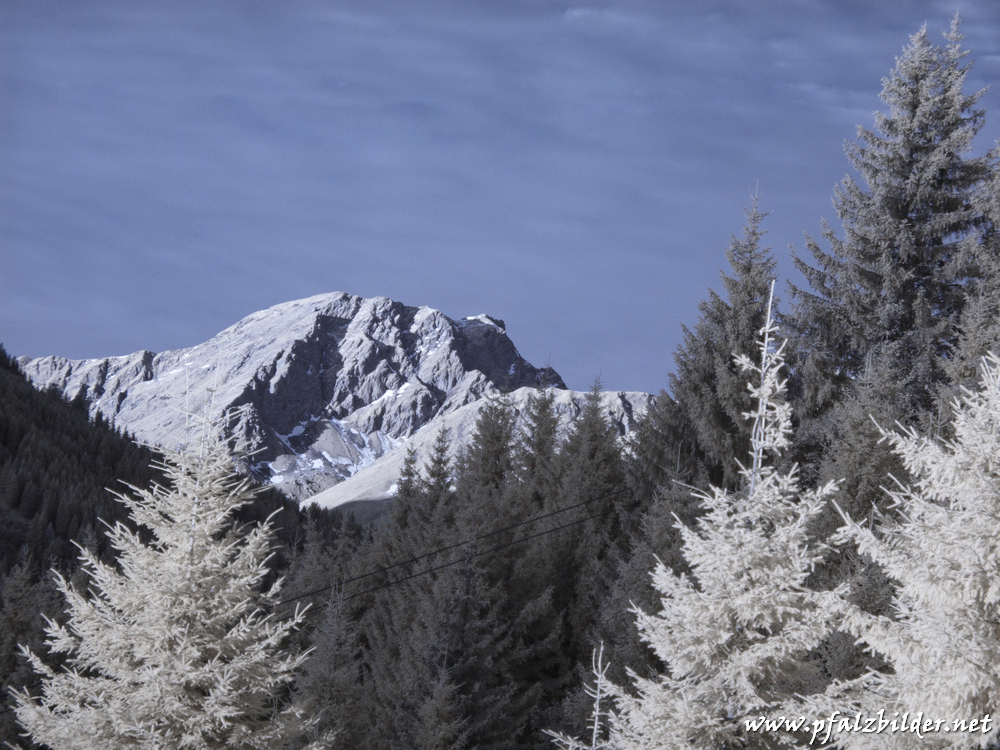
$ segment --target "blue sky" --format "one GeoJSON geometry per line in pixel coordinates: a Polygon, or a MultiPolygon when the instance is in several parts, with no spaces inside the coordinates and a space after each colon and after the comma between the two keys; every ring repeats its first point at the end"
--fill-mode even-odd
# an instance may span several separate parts
{"type": "Polygon", "coordinates": [[[742,227],[741,205],[758,185],[783,283],[792,273],[786,246],[802,247],[802,232],[819,233],[821,216],[833,221],[832,188],[850,169],[842,150],[858,124],[871,126],[881,84],[911,35],[925,22],[937,42],[957,8],[974,65],[966,91],[995,84],[982,100],[988,119],[975,148],[980,153],[1000,138],[1000,7],[995,0],[868,2],[614,0],[576,3],[551,0],[284,0],[277,2],[222,0],[3,0],[0,11],[0,342],[16,355],[85,358],[193,346],[258,308],[323,292],[340,291],[435,307],[454,318],[484,313],[503,319],[520,353],[536,364],[551,363],[572,388],[585,389],[599,373],[608,389],[655,391],[664,386],[683,324],[696,323],[698,302],[717,281],[730,235],[742,227]]]}

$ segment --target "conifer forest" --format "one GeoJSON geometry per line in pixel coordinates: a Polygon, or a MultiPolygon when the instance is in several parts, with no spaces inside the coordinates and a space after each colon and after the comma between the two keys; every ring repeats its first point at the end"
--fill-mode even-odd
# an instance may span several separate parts
{"type": "Polygon", "coordinates": [[[723,250],[727,266],[674,354],[674,371],[632,434],[620,435],[601,412],[599,379],[567,434],[558,431],[553,390],[540,387],[519,417],[504,394],[490,398],[457,458],[443,429],[428,456],[410,450],[390,509],[374,523],[292,501],[241,476],[208,422],[188,452],[154,451],[58,393],[35,391],[7,351],[0,354],[0,740],[14,747],[68,749],[357,748],[404,750],[842,748],[1000,748],[1000,146],[973,156],[973,141],[988,117],[965,86],[971,60],[956,19],[942,39],[924,28],[912,36],[882,84],[883,109],[845,150],[852,173],[835,188],[836,225],[825,225],[793,255],[800,282],[775,281],[777,264],[766,239],[769,208],[754,194],[746,204],[744,229],[723,250]],[[866,719],[898,723],[862,732],[866,719]]]}

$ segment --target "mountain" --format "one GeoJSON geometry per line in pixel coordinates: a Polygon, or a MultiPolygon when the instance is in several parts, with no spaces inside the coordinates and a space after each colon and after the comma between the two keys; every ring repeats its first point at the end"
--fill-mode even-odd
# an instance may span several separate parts
{"type": "MultiPolygon", "coordinates": [[[[57,390],[69,399],[83,399],[91,410],[150,444],[177,448],[194,440],[188,414],[204,408],[213,418],[242,407],[225,429],[233,448],[253,452],[250,469],[258,479],[273,484],[290,497],[303,500],[356,476],[337,496],[337,503],[388,496],[394,459],[375,465],[381,458],[402,455],[397,449],[416,435],[435,434],[441,425],[449,426],[458,445],[469,430],[484,396],[510,390],[519,404],[533,388],[545,385],[565,392],[561,399],[566,415],[578,409],[584,395],[567,391],[562,379],[550,368],[538,369],[520,357],[501,320],[483,314],[455,321],[429,307],[410,307],[383,297],[363,298],[343,293],[332,293],[281,304],[249,316],[198,346],[155,354],[147,350],[120,357],[73,361],[53,356],[17,361],[36,388],[57,390]]],[[[606,398],[621,433],[629,431],[652,397],[629,393],[606,398]]]]}

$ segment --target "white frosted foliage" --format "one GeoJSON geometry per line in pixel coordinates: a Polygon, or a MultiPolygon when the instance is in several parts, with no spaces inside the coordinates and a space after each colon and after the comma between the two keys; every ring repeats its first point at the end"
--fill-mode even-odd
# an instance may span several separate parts
{"type": "Polygon", "coordinates": [[[805,581],[826,549],[807,544],[807,528],[836,487],[831,483],[815,491],[801,491],[794,471],[779,473],[768,463],[787,443],[790,428],[790,409],[782,402],[786,384],[780,377],[783,346],[773,347],[775,328],[769,312],[760,340],[760,366],[741,358],[742,369],[756,373],[757,384],[750,386],[759,408],[746,416],[754,421],[752,463],[743,470],[744,490],[732,494],[717,488],[700,496],[707,511],[696,530],[678,524],[693,576],[678,575],[659,564],[653,574],[653,584],[662,596],[660,613],[637,612],[639,629],[644,640],[669,667],[668,673],[651,680],[632,675],[638,698],[616,688],[617,713],[611,716],[613,746],[622,750],[687,747],[714,748],[741,745],[743,719],[786,707],[787,695],[820,688],[807,658],[836,625],[836,602],[842,591],[815,592],[805,588],[805,581]]]}
{"type": "MultiPolygon", "coordinates": [[[[36,743],[77,750],[219,748],[263,749],[282,748],[312,726],[296,707],[278,707],[305,654],[287,652],[282,645],[287,635],[302,622],[304,611],[281,623],[265,610],[276,601],[281,581],[262,591],[271,552],[271,531],[268,522],[244,532],[234,527],[233,512],[250,501],[254,493],[248,482],[236,475],[225,445],[204,438],[196,453],[167,452],[163,468],[169,489],[158,485],[118,497],[128,507],[133,521],[152,533],[149,545],[120,523],[107,533],[118,554],[120,571],[97,560],[88,550],[81,550],[81,561],[90,578],[89,592],[78,592],[58,575],[58,588],[66,596],[68,621],[64,627],[50,621],[47,629],[49,650],[67,655],[67,668],[55,672],[34,654],[25,651],[36,671],[43,675],[43,695],[16,694],[18,719],[36,743]]],[[[326,747],[319,740],[309,748],[326,747]]]]}
{"type": "Polygon", "coordinates": [[[972,747],[996,741],[1000,683],[1000,428],[1000,359],[991,354],[984,362],[979,392],[967,392],[954,405],[953,438],[944,442],[923,437],[912,430],[897,433],[883,432],[916,481],[889,492],[899,512],[899,521],[883,523],[877,535],[868,527],[849,520],[841,532],[850,538],[896,582],[895,617],[875,616],[853,607],[844,627],[891,663],[892,674],[871,674],[852,683],[834,686],[829,693],[841,703],[827,702],[845,712],[885,710],[887,716],[908,712],[911,723],[920,711],[924,719],[980,721],[988,714],[993,718],[988,732],[930,732],[921,737],[912,732],[884,735],[851,733],[838,738],[845,748],[972,747]]]}

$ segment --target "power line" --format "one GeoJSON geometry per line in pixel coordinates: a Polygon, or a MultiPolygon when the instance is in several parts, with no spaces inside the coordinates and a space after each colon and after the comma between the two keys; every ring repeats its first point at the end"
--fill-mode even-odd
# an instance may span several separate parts
{"type": "Polygon", "coordinates": [[[592,503],[625,492],[625,489],[620,489],[538,516],[480,535],[472,539],[462,541],[445,547],[439,548],[415,557],[388,565],[348,579],[344,579],[333,584],[301,594],[277,603],[271,606],[278,607],[320,593],[331,590],[332,588],[354,582],[439,554],[524,526],[592,503]]]}
{"type": "MultiPolygon", "coordinates": [[[[345,601],[425,575],[476,558],[501,551],[515,545],[604,516],[611,512],[613,508],[607,508],[601,512],[520,538],[493,548],[485,550],[421,571],[406,576],[396,580],[389,581],[345,597],[340,601],[345,601]]],[[[553,515],[558,512],[575,508],[625,491],[619,490],[552,513],[522,522],[440,550],[444,551],[468,544],[483,538],[495,535],[510,528],[514,528],[553,515]]],[[[329,590],[410,562],[406,561],[353,578],[340,581],[318,590],[320,592],[329,590]]],[[[277,619],[277,623],[293,618],[295,614],[289,614],[277,619]]],[[[434,551],[413,559],[422,559],[438,552],[434,551]]],[[[288,603],[303,597],[297,597],[278,604],[288,603]]]]}
{"type": "Polygon", "coordinates": [[[421,576],[452,566],[465,561],[501,551],[517,544],[529,541],[532,539],[562,530],[608,514],[611,509],[607,509],[598,513],[540,532],[507,543],[494,548],[474,553],[453,561],[439,565],[429,569],[415,573],[394,581],[390,581],[343,598],[344,601],[421,576]]]}

